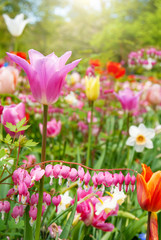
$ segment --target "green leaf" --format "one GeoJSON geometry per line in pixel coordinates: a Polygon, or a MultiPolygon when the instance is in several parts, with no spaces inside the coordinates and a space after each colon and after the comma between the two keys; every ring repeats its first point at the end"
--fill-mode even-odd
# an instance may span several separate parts
{"type": "Polygon", "coordinates": [[[19,128],[16,132],[18,132],[26,130],[31,126],[29,125],[25,125],[27,126],[23,126],[19,128]]]}
{"type": "Polygon", "coordinates": [[[146,222],[147,224],[147,216],[145,216],[143,217],[137,221],[134,222],[134,221],[131,223],[119,234],[118,239],[121,239],[121,236],[125,237],[122,239],[125,239],[132,240],[135,235],[141,231],[142,227],[146,222]]]}
{"type": "Polygon", "coordinates": [[[6,138],[4,140],[5,143],[10,144],[11,144],[12,140],[11,136],[8,134],[7,134],[6,138]]]}
{"type": "Polygon", "coordinates": [[[35,146],[39,143],[33,142],[32,138],[31,140],[29,140],[25,143],[24,144],[25,147],[28,147],[35,146]]]}
{"type": "Polygon", "coordinates": [[[119,210],[117,216],[120,217],[128,218],[134,220],[139,220],[136,216],[128,212],[119,210]]]}
{"type": "Polygon", "coordinates": [[[106,152],[106,147],[102,152],[101,157],[100,155],[99,161],[98,159],[94,167],[96,169],[100,169],[102,167],[105,156],[106,152]]]}
{"type": "Polygon", "coordinates": [[[1,149],[0,152],[0,158],[4,157],[6,154],[6,153],[5,149],[1,149]]]}
{"type": "Polygon", "coordinates": [[[70,230],[74,217],[77,205],[77,195],[76,193],[75,201],[71,214],[68,220],[67,221],[67,222],[60,236],[61,239],[67,239],[67,238],[69,234],[70,230]]]}
{"type": "Polygon", "coordinates": [[[77,163],[81,163],[80,152],[80,150],[78,146],[77,148],[77,163]]]}
{"type": "Polygon", "coordinates": [[[3,141],[3,137],[1,133],[0,136],[0,141],[3,141]]]}
{"type": "Polygon", "coordinates": [[[16,124],[17,131],[18,129],[19,131],[19,127],[20,129],[26,122],[26,117],[25,117],[20,121],[16,124]]]}
{"type": "Polygon", "coordinates": [[[11,131],[14,132],[16,132],[16,126],[14,125],[11,124],[13,123],[9,123],[7,122],[5,126],[11,131]]]}

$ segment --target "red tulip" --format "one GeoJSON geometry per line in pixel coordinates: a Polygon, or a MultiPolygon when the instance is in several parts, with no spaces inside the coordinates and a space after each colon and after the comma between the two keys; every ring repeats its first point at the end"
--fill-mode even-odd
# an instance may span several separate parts
{"type": "Polygon", "coordinates": [[[115,77],[116,79],[121,77],[125,75],[125,68],[122,67],[120,63],[114,62],[108,62],[107,65],[107,69],[108,73],[115,77]]]}

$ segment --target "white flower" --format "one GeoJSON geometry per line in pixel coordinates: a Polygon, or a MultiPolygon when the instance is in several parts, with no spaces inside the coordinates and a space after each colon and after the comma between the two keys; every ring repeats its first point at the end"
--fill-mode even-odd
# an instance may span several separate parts
{"type": "Polygon", "coordinates": [[[61,196],[61,201],[59,205],[58,204],[58,209],[57,214],[58,214],[62,211],[66,210],[69,206],[71,202],[72,199],[69,195],[69,191],[67,191],[63,194],[59,196],[61,196]]]}
{"type": "Polygon", "coordinates": [[[132,126],[130,127],[129,132],[130,137],[127,139],[126,144],[126,145],[130,146],[134,146],[136,152],[142,152],[144,148],[145,147],[149,149],[151,149],[153,148],[153,144],[151,140],[155,136],[155,132],[154,129],[148,128],[145,127],[144,124],[141,123],[139,126],[140,127],[132,126]]]}
{"type": "Polygon", "coordinates": [[[115,187],[112,194],[108,192],[105,192],[111,196],[112,197],[107,198],[104,202],[102,199],[98,198],[100,202],[96,203],[96,213],[94,214],[98,215],[104,210],[106,213],[107,214],[111,211],[116,209],[117,204],[121,205],[124,201],[126,197],[126,196],[123,191],[122,189],[120,192],[118,187],[115,187]]]}
{"type": "Polygon", "coordinates": [[[12,35],[15,37],[17,37],[21,35],[26,25],[26,24],[30,22],[30,19],[28,19],[24,20],[24,14],[20,13],[22,14],[17,15],[14,19],[10,18],[7,14],[3,14],[4,19],[7,26],[8,30],[11,34],[12,35]]]}
{"type": "Polygon", "coordinates": [[[73,92],[69,92],[71,93],[69,94],[64,98],[67,103],[76,107],[79,105],[79,102],[76,98],[75,94],[73,92]]]}
{"type": "Polygon", "coordinates": [[[119,205],[123,205],[122,204],[127,196],[124,194],[123,190],[119,191],[119,189],[120,188],[116,187],[115,186],[114,191],[112,195],[114,200],[116,200],[116,201],[119,205]]]}
{"type": "Polygon", "coordinates": [[[116,206],[117,206],[117,202],[115,198],[110,198],[109,196],[109,198],[104,201],[102,201],[99,197],[100,202],[96,203],[96,213],[94,214],[98,215],[104,210],[106,213],[107,215],[110,211],[115,210],[116,206]]]}
{"type": "Polygon", "coordinates": [[[144,64],[142,65],[144,69],[145,68],[147,70],[151,70],[153,68],[153,64],[157,62],[153,59],[151,58],[146,59],[148,60],[148,64],[144,64]]]}

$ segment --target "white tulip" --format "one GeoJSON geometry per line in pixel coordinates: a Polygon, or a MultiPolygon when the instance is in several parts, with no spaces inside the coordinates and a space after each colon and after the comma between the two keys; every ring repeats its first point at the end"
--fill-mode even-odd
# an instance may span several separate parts
{"type": "Polygon", "coordinates": [[[30,22],[30,19],[28,19],[24,20],[24,14],[20,13],[22,14],[17,15],[14,19],[10,18],[7,14],[3,14],[4,19],[7,26],[8,30],[11,34],[12,35],[15,37],[17,37],[21,35],[26,25],[26,24],[30,22]]]}

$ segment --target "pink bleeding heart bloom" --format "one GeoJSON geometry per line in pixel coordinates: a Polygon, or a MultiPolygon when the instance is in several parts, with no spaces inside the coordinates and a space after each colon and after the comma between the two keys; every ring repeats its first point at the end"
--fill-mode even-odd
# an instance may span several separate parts
{"type": "Polygon", "coordinates": [[[88,170],[87,170],[86,174],[84,176],[84,181],[85,185],[89,185],[88,184],[91,178],[91,176],[88,170]]]}
{"type": "Polygon", "coordinates": [[[62,88],[64,84],[67,73],[71,71],[72,69],[76,67],[80,60],[80,59],[72,62],[72,63],[65,65],[66,61],[68,60],[72,53],[71,51],[66,52],[66,53],[59,58],[53,53],[50,54],[46,56],[35,50],[31,49],[28,51],[29,57],[30,63],[29,63],[24,59],[14,54],[8,53],[7,54],[14,62],[21,66],[26,73],[29,80],[31,91],[35,99],[42,104],[47,105],[49,105],[57,101],[58,98],[61,92],[62,88]]]}
{"type": "Polygon", "coordinates": [[[51,203],[51,198],[50,194],[49,194],[45,192],[43,194],[43,201],[48,207],[51,203]]]}
{"type": "Polygon", "coordinates": [[[29,215],[30,218],[32,218],[32,221],[35,221],[37,217],[37,208],[33,206],[30,206],[29,215]]]}
{"type": "Polygon", "coordinates": [[[122,90],[117,94],[118,93],[114,93],[114,94],[120,102],[122,106],[123,109],[127,111],[131,111],[135,110],[138,106],[139,104],[139,100],[141,93],[142,92],[139,92],[135,94],[134,93],[131,89],[127,88],[127,89],[122,90]]]}
{"type": "Polygon", "coordinates": [[[21,162],[25,163],[20,167],[28,167],[26,168],[30,167],[36,163],[36,157],[33,155],[31,154],[26,156],[27,160],[24,160],[21,162]]]}
{"type": "MultiPolygon", "coordinates": [[[[61,121],[58,121],[57,123],[56,119],[52,119],[52,120],[47,122],[47,137],[54,137],[58,135],[60,133],[61,129],[61,121]]],[[[43,130],[43,126],[40,122],[39,126],[41,134],[42,134],[43,130]]]]}
{"type": "Polygon", "coordinates": [[[120,172],[118,177],[119,183],[119,191],[121,191],[124,180],[124,176],[120,170],[120,172]]]}
{"type": "Polygon", "coordinates": [[[2,218],[1,216],[2,220],[4,220],[4,216],[6,212],[7,214],[10,210],[10,203],[7,201],[2,202],[4,201],[0,201],[0,211],[2,214],[2,218]]]}
{"type": "Polygon", "coordinates": [[[38,181],[42,178],[45,173],[45,171],[43,168],[42,170],[40,166],[36,166],[31,170],[30,174],[32,179],[32,182],[37,181],[38,181]]]}
{"type": "Polygon", "coordinates": [[[125,176],[125,191],[127,192],[129,188],[129,185],[131,181],[131,178],[130,173],[126,173],[128,174],[125,176]]]}
{"type": "MultiPolygon", "coordinates": [[[[7,122],[13,124],[11,125],[15,125],[25,117],[25,105],[22,103],[17,104],[19,105],[15,105],[5,106],[2,113],[2,124],[5,126],[7,122]]],[[[10,131],[6,126],[5,128],[6,132],[10,134],[11,137],[22,135],[24,134],[24,131],[21,131],[15,134],[15,132],[10,131]]]]}
{"type": "Polygon", "coordinates": [[[18,205],[20,206],[15,206],[13,209],[13,210],[11,214],[11,216],[15,219],[16,223],[19,221],[19,217],[22,217],[24,213],[24,210],[23,205],[18,205]]]}
{"type": "Polygon", "coordinates": [[[61,201],[61,196],[59,194],[58,196],[54,196],[52,199],[53,204],[57,207],[60,203],[61,201]]]}
{"type": "Polygon", "coordinates": [[[30,198],[31,205],[37,205],[38,204],[39,194],[37,192],[36,194],[32,194],[31,199],[30,198]]]}
{"type": "Polygon", "coordinates": [[[71,168],[70,172],[69,173],[69,179],[73,182],[77,180],[78,176],[77,175],[78,173],[76,169],[75,168],[71,168]]]}

